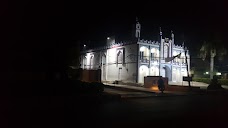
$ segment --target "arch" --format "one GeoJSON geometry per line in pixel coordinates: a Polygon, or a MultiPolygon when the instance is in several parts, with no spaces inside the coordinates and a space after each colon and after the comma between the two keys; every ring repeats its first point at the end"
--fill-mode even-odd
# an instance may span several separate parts
{"type": "Polygon", "coordinates": [[[144,77],[149,75],[149,70],[147,66],[143,65],[142,64],[139,68],[139,81],[137,82],[142,83],[144,83],[144,77]]]}
{"type": "Polygon", "coordinates": [[[151,53],[155,53],[156,49],[155,48],[151,48],[151,53]]]}
{"type": "Polygon", "coordinates": [[[151,48],[151,53],[150,57],[151,55],[151,60],[154,62],[158,62],[159,58],[159,52],[158,48],[153,48],[155,47],[151,48]]]}
{"type": "Polygon", "coordinates": [[[106,81],[106,55],[107,54],[103,53],[101,59],[101,70],[102,68],[101,72],[102,76],[102,81],[106,81]]]}
{"type": "Polygon", "coordinates": [[[181,75],[180,68],[177,68],[176,73],[176,81],[179,82],[181,81],[181,75]]]}
{"type": "Polygon", "coordinates": [[[166,43],[164,46],[164,58],[170,57],[169,56],[169,45],[166,43]]]}
{"type": "Polygon", "coordinates": [[[84,55],[81,57],[82,61],[82,65],[81,65],[83,69],[85,69],[87,64],[87,57],[88,56],[84,55]]]}
{"type": "Polygon", "coordinates": [[[93,69],[94,67],[94,54],[91,54],[89,60],[89,65],[90,67],[88,68],[93,69]]]}
{"type": "Polygon", "coordinates": [[[144,50],[148,48],[144,46],[141,46],[140,49],[140,51],[146,51],[144,50]]]}
{"type": "Polygon", "coordinates": [[[165,77],[167,77],[169,81],[173,79],[171,79],[172,77],[172,73],[170,67],[166,65],[165,68],[165,77]]]}
{"type": "Polygon", "coordinates": [[[140,49],[140,54],[139,52],[140,58],[140,59],[142,62],[146,62],[149,61],[150,52],[149,48],[145,47],[146,46],[141,46],[140,49]]]}
{"type": "Polygon", "coordinates": [[[150,69],[150,75],[153,76],[159,76],[159,70],[158,66],[152,66],[150,69]]]}
{"type": "Polygon", "coordinates": [[[164,66],[162,69],[161,67],[161,71],[160,74],[161,72],[160,76],[165,77],[166,75],[165,74],[166,72],[164,66]]]}
{"type": "Polygon", "coordinates": [[[123,58],[124,60],[124,49],[122,48],[119,49],[117,49],[117,56],[116,54],[117,59],[115,60],[117,60],[117,64],[125,63],[124,62],[123,58]]]}
{"type": "Polygon", "coordinates": [[[175,82],[176,82],[176,68],[173,68],[172,75],[172,81],[175,82]]]}

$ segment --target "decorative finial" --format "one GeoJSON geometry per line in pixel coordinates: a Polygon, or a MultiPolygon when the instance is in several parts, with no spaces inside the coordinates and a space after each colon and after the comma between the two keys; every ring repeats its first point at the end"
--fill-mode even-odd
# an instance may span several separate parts
{"type": "Polygon", "coordinates": [[[171,37],[174,38],[174,34],[172,30],[171,31],[171,37]]]}
{"type": "Polygon", "coordinates": [[[162,36],[161,26],[160,29],[160,35],[162,36]]]}

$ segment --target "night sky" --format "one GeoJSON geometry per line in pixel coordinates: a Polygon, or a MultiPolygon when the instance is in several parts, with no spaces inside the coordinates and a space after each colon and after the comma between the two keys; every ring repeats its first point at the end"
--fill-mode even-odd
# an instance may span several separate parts
{"type": "Polygon", "coordinates": [[[57,62],[61,62],[67,50],[67,48],[76,46],[79,42],[82,44],[86,43],[94,46],[98,45],[100,46],[104,45],[107,37],[115,35],[118,40],[128,40],[131,36],[132,32],[132,28],[135,22],[137,16],[142,26],[141,37],[148,40],[158,40],[159,36],[159,27],[161,27],[165,37],[170,37],[170,31],[173,30],[175,37],[175,42],[180,45],[184,41],[193,53],[202,44],[204,40],[209,40],[213,37],[216,37],[222,40],[227,48],[226,30],[228,29],[227,2],[218,0],[214,1],[210,0],[198,1],[148,1],[150,2],[138,1],[127,2],[119,1],[114,1],[94,2],[90,1],[86,2],[78,1],[71,2],[61,1],[54,1],[34,2],[30,0],[25,1],[18,1],[12,4],[8,2],[1,4],[1,14],[3,27],[1,27],[3,39],[8,43],[2,43],[2,52],[7,55],[5,58],[11,65],[17,64],[22,66],[35,64],[39,62],[39,65],[45,65],[50,62],[49,67],[57,62]]]}
{"type": "Polygon", "coordinates": [[[175,34],[176,38],[176,43],[182,44],[184,40],[190,47],[193,44],[199,44],[203,42],[203,40],[207,40],[213,35],[217,35],[223,40],[224,40],[227,27],[227,21],[228,19],[226,14],[227,10],[225,7],[227,4],[222,1],[210,1],[199,1],[195,2],[191,1],[166,1],[154,2],[152,1],[148,2],[126,3],[127,4],[116,2],[118,3],[108,3],[103,6],[94,7],[88,6],[90,11],[80,15],[81,25],[82,33],[80,33],[80,38],[96,41],[105,41],[105,38],[110,35],[115,35],[121,40],[127,39],[131,34],[132,26],[135,21],[135,17],[137,16],[142,26],[141,34],[142,38],[147,39],[158,40],[159,28],[161,26],[165,37],[166,36],[170,36],[170,31],[173,30],[175,34]]]}

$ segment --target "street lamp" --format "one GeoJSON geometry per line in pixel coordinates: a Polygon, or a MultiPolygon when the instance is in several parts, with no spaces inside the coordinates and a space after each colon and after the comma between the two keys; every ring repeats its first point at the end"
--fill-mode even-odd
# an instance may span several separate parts
{"type": "Polygon", "coordinates": [[[86,50],[86,44],[83,45],[83,50],[86,50]]]}

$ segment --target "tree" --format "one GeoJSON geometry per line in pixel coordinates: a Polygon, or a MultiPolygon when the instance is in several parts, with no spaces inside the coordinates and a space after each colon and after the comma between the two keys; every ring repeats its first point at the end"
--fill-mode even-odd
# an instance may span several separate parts
{"type": "Polygon", "coordinates": [[[200,49],[200,59],[201,57],[204,62],[208,56],[209,58],[210,56],[210,79],[213,79],[214,63],[214,58],[217,57],[218,57],[218,60],[221,61],[226,54],[227,53],[225,48],[221,41],[219,40],[211,40],[213,41],[204,42],[200,49]]]}

